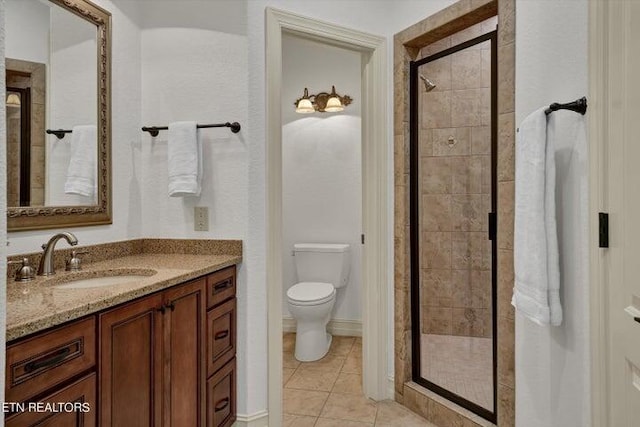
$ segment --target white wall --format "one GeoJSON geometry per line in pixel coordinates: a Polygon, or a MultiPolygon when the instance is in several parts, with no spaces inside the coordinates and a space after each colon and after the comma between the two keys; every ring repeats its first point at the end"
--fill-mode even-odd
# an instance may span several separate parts
{"type": "Polygon", "coordinates": [[[361,321],[361,250],[360,235],[362,231],[361,130],[361,53],[285,34],[283,39],[282,113],[283,181],[283,316],[290,317],[287,305],[286,291],[298,281],[292,249],[295,243],[306,242],[349,243],[351,247],[351,271],[349,284],[338,292],[332,319],[361,321]],[[333,84],[340,95],[349,94],[354,100],[342,113],[326,113],[300,114],[295,112],[293,101],[301,96],[306,86],[311,94],[330,90],[333,84]]]}
{"type": "MultiPolygon", "coordinates": [[[[140,31],[134,20],[136,11],[134,2],[123,1],[95,0],[96,4],[111,12],[113,29],[112,36],[112,172],[113,194],[113,224],[101,226],[75,228],[67,226],[63,229],[72,231],[78,238],[81,245],[121,240],[140,236],[142,220],[141,188],[139,181],[139,174],[141,137],[140,126],[141,85],[140,62],[140,31]]],[[[43,243],[58,230],[41,230],[39,231],[17,232],[8,233],[9,246],[8,250],[10,254],[38,251],[43,243]]]]}
{"type": "MultiPolygon", "coordinates": [[[[168,198],[167,132],[163,131],[155,138],[139,131],[141,143],[140,178],[142,189],[142,235],[152,237],[225,239],[242,239],[247,250],[248,145],[248,59],[246,29],[246,3],[234,1],[205,1],[153,1],[141,2],[146,11],[139,22],[142,28],[142,103],[141,125],[165,126],[174,121],[193,120],[202,124],[238,121],[243,129],[235,135],[227,128],[200,129],[199,134],[203,149],[203,168],[202,191],[200,197],[168,198]],[[209,207],[209,232],[194,232],[194,206],[209,207]]],[[[266,322],[253,320],[248,302],[252,289],[264,287],[263,283],[253,278],[251,260],[246,259],[240,266],[237,283],[238,313],[238,395],[237,410],[239,414],[246,414],[255,389],[259,389],[261,378],[252,373],[252,359],[260,356],[261,350],[253,345],[257,338],[251,332],[266,322]]]]}
{"type": "MultiPolygon", "coordinates": [[[[580,217],[581,200],[577,193],[576,178],[586,178],[588,162],[572,152],[574,145],[571,139],[559,138],[557,161],[559,231],[561,251],[562,300],[565,319],[560,327],[540,327],[517,315],[516,323],[516,426],[521,427],[588,427],[590,423],[589,341],[588,258],[585,224],[574,219],[580,217]]],[[[588,94],[587,64],[588,0],[558,2],[542,1],[518,1],[516,11],[516,122],[520,123],[533,110],[553,102],[567,102],[588,94]]],[[[562,129],[561,116],[575,113],[559,112],[553,119],[558,129],[562,129]]]]}
{"type": "MultiPolygon", "coordinates": [[[[0,297],[0,348],[4,350],[6,342],[6,265],[4,261],[6,258],[6,245],[2,244],[6,239],[6,215],[2,214],[0,217],[0,261],[0,297]]],[[[5,84],[5,27],[4,23],[5,11],[5,0],[0,0],[0,99],[5,100],[6,95],[5,84]]],[[[0,189],[4,189],[0,193],[0,212],[5,212],[7,207],[6,180],[7,167],[6,160],[6,149],[0,150],[0,189]]],[[[6,147],[6,106],[5,102],[0,102],[0,146],[6,147]]],[[[0,375],[0,402],[4,402],[5,380],[4,371],[0,375]]],[[[0,366],[5,366],[6,352],[0,350],[0,366]]],[[[0,411],[0,424],[4,424],[4,413],[0,411]]]]}

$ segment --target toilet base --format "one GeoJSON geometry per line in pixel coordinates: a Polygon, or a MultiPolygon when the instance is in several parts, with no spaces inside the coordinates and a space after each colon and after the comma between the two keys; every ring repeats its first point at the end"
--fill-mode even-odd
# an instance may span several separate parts
{"type": "Polygon", "coordinates": [[[295,351],[294,355],[297,360],[303,362],[312,362],[323,358],[329,351],[332,341],[332,335],[323,330],[319,331],[309,330],[301,331],[299,326],[296,333],[295,351]],[[321,332],[324,336],[318,336],[321,332]]]}

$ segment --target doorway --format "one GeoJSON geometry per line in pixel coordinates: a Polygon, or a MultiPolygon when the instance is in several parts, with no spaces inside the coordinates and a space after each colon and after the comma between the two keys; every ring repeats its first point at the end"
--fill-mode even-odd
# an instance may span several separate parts
{"type": "Polygon", "coordinates": [[[387,213],[388,205],[388,159],[386,51],[386,38],[376,36],[274,9],[266,8],[267,45],[266,50],[267,96],[267,263],[269,350],[268,358],[269,374],[269,423],[273,426],[282,426],[282,348],[283,344],[282,305],[283,301],[282,240],[283,236],[282,209],[282,50],[282,34],[289,32],[329,44],[360,52],[362,56],[362,194],[363,199],[362,232],[365,242],[362,248],[362,333],[363,389],[365,396],[379,401],[389,397],[387,375],[388,333],[388,293],[389,242],[387,213]]]}

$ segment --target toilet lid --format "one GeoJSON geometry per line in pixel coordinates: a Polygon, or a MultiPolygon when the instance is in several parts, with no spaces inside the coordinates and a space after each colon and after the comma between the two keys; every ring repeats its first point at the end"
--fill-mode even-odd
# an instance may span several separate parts
{"type": "Polygon", "coordinates": [[[314,282],[300,282],[291,287],[287,292],[288,299],[293,303],[301,305],[314,305],[321,304],[329,300],[334,296],[335,290],[334,286],[330,283],[314,282]]]}

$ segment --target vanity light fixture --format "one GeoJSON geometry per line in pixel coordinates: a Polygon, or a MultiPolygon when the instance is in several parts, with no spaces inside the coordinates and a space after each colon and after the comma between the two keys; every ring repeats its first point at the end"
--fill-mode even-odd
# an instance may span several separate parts
{"type": "Polygon", "coordinates": [[[304,91],[303,97],[298,99],[293,103],[296,107],[296,112],[304,114],[312,113],[316,111],[321,112],[338,112],[343,111],[345,106],[349,105],[352,101],[351,97],[347,95],[342,96],[336,93],[335,86],[332,86],[332,90],[331,93],[323,92],[309,95],[307,87],[304,91]]]}
{"type": "Polygon", "coordinates": [[[6,106],[9,107],[20,107],[21,104],[20,99],[18,95],[14,93],[10,93],[7,95],[6,102],[6,106]]]}

